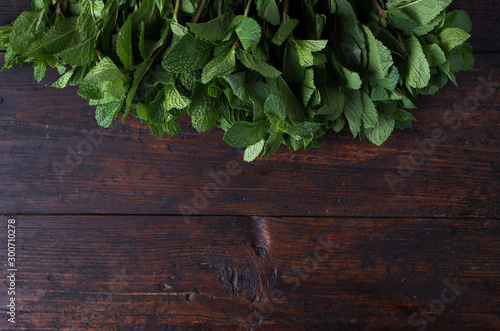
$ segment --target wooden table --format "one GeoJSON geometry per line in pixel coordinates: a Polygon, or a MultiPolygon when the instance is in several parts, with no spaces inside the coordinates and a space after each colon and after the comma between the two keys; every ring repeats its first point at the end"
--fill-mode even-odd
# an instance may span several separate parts
{"type": "MultiPolygon", "coordinates": [[[[352,138],[351,133],[327,134],[325,148],[303,152],[291,152],[282,148],[274,157],[246,164],[239,151],[223,143],[221,129],[198,135],[184,119],[182,136],[156,139],[145,126],[134,120],[102,130],[94,121],[94,110],[70,88],[60,91],[47,86],[59,76],[52,70],[40,85],[33,80],[31,66],[27,64],[0,74],[0,259],[2,263],[0,298],[2,314],[0,330],[231,330],[235,329],[304,330],[500,330],[500,180],[499,125],[500,91],[500,3],[495,0],[455,0],[452,7],[466,9],[472,17],[476,67],[472,72],[458,74],[459,89],[450,84],[435,96],[422,98],[414,128],[396,132],[381,148],[352,138]],[[16,221],[16,324],[8,323],[7,232],[9,218],[16,221]],[[463,108],[464,102],[478,107],[463,108]]],[[[8,23],[29,6],[29,0],[1,1],[0,24],[8,23]]]]}

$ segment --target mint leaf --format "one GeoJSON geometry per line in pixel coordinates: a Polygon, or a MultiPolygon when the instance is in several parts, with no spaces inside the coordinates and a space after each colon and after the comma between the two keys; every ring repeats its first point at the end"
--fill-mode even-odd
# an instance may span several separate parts
{"type": "Polygon", "coordinates": [[[469,16],[466,11],[460,10],[455,10],[451,12],[446,14],[446,19],[443,24],[443,28],[459,28],[469,33],[471,32],[472,28],[472,24],[469,16]]]}
{"type": "Polygon", "coordinates": [[[183,109],[189,106],[190,102],[190,99],[180,93],[175,86],[171,85],[166,85],[164,89],[165,93],[164,92],[165,96],[164,107],[167,111],[174,109],[183,109]]]}
{"type": "Polygon", "coordinates": [[[374,128],[365,129],[364,132],[367,138],[373,143],[378,146],[379,146],[388,139],[394,129],[395,123],[394,119],[387,118],[385,115],[381,115],[377,123],[374,128]]]}
{"type": "Polygon", "coordinates": [[[132,36],[132,15],[129,16],[122,27],[118,33],[116,44],[116,52],[121,61],[126,69],[130,69],[134,63],[133,55],[132,36]]]}
{"type": "Polygon", "coordinates": [[[344,109],[345,115],[349,125],[352,134],[355,138],[360,132],[362,123],[363,113],[363,103],[361,97],[361,92],[358,90],[346,90],[346,97],[344,109]]]}
{"type": "Polygon", "coordinates": [[[452,0],[387,0],[386,5],[389,10],[389,14],[394,9],[401,11],[406,14],[421,25],[425,25],[435,18],[439,13],[449,6],[452,0]]]}
{"type": "Polygon", "coordinates": [[[215,77],[231,74],[236,68],[236,64],[235,47],[232,47],[226,52],[219,55],[212,60],[207,64],[203,70],[201,78],[202,83],[205,84],[207,83],[215,77]]]}
{"type": "Polygon", "coordinates": [[[299,19],[288,19],[284,24],[280,26],[278,30],[274,36],[272,40],[272,43],[277,44],[275,45],[281,46],[286,39],[287,38],[288,38],[299,23],[299,19]]]}
{"type": "Polygon", "coordinates": [[[259,155],[262,151],[265,142],[264,139],[263,139],[258,142],[252,145],[247,147],[244,153],[244,161],[249,162],[251,162],[255,160],[259,155]]]}
{"type": "Polygon", "coordinates": [[[470,34],[463,30],[459,28],[447,28],[440,32],[439,36],[441,40],[441,46],[445,52],[449,52],[458,46],[462,45],[466,40],[470,38],[470,34]]]}
{"type": "Polygon", "coordinates": [[[240,17],[235,17],[236,24],[235,31],[243,47],[247,51],[252,50],[259,42],[261,38],[262,29],[261,28],[257,21],[249,17],[240,17]]]}
{"type": "Polygon", "coordinates": [[[232,125],[226,132],[224,136],[224,140],[229,144],[234,147],[247,147],[255,144],[264,139],[268,131],[269,127],[269,121],[262,121],[254,123],[240,121],[232,125]]]}
{"type": "Polygon", "coordinates": [[[244,51],[237,47],[236,51],[236,55],[243,65],[249,69],[257,72],[264,76],[264,77],[273,78],[280,76],[282,73],[278,70],[266,63],[267,62],[257,60],[254,56],[244,51]]]}
{"type": "Polygon", "coordinates": [[[272,95],[269,95],[264,104],[264,111],[267,115],[271,115],[276,116],[277,119],[281,121],[285,121],[286,117],[286,105],[284,101],[280,98],[274,94],[270,94],[272,95]]]}
{"type": "Polygon", "coordinates": [[[329,40],[292,40],[296,47],[300,65],[304,67],[314,66],[314,59],[313,52],[318,52],[325,48],[329,40]]]}
{"type": "Polygon", "coordinates": [[[187,23],[189,30],[199,39],[212,42],[219,41],[223,40],[229,32],[230,26],[234,18],[234,13],[230,11],[208,22],[204,23],[187,23]]]}
{"type": "Polygon", "coordinates": [[[368,68],[372,74],[375,78],[382,79],[388,75],[389,70],[394,63],[392,57],[390,50],[384,45],[381,41],[377,40],[369,28],[361,24],[362,29],[365,33],[367,37],[368,50],[369,54],[368,63],[368,68]]]}
{"type": "Polygon", "coordinates": [[[297,49],[291,44],[287,44],[285,50],[283,62],[283,74],[285,79],[288,84],[293,85],[300,85],[304,78],[305,72],[305,68],[301,65],[300,60],[297,49]]]}
{"type": "Polygon", "coordinates": [[[46,22],[44,18],[44,10],[35,10],[37,11],[25,12],[21,13],[19,17],[14,21],[12,31],[10,35],[10,44],[14,52],[20,54],[24,54],[28,49],[35,39],[46,27],[46,22]]]}
{"type": "Polygon", "coordinates": [[[96,119],[98,124],[103,127],[108,128],[112,123],[114,119],[115,119],[123,105],[123,101],[119,101],[121,102],[114,102],[102,105],[97,106],[96,109],[96,119]]]}
{"type": "Polygon", "coordinates": [[[172,136],[176,136],[180,135],[181,131],[179,126],[178,125],[174,120],[170,119],[171,120],[166,120],[161,123],[157,124],[150,123],[149,125],[152,133],[159,138],[162,138],[165,133],[166,133],[172,136]]]}
{"type": "Polygon", "coordinates": [[[428,45],[424,45],[423,48],[426,58],[428,62],[431,67],[436,67],[441,65],[446,62],[446,55],[438,44],[430,44],[428,45]]]}
{"type": "Polygon", "coordinates": [[[48,67],[47,63],[42,61],[43,62],[36,62],[34,66],[34,78],[38,81],[36,82],[40,82],[44,77],[48,68],[48,67]]]}
{"type": "Polygon", "coordinates": [[[364,128],[367,129],[372,128],[376,126],[379,120],[377,111],[375,105],[368,94],[367,94],[363,91],[361,91],[362,102],[363,106],[363,110],[362,123],[364,128]]]}
{"type": "Polygon", "coordinates": [[[125,75],[122,72],[109,57],[104,57],[84,78],[83,82],[96,82],[104,80],[108,80],[110,81],[120,79],[125,79],[125,75]]]}
{"type": "Polygon", "coordinates": [[[61,51],[57,54],[65,63],[77,66],[85,65],[95,60],[96,44],[97,39],[100,32],[99,27],[90,15],[82,13],[78,20],[78,32],[76,37],[72,39],[70,43],[66,45],[65,49],[61,51]]]}
{"type": "Polygon", "coordinates": [[[412,36],[407,40],[406,45],[409,53],[408,66],[408,73],[406,79],[407,83],[410,87],[417,88],[424,88],[429,83],[430,77],[430,69],[429,64],[426,59],[423,49],[419,41],[415,36],[412,36]]]}
{"type": "Polygon", "coordinates": [[[345,99],[345,93],[341,91],[337,88],[329,85],[326,85],[321,88],[322,105],[327,107],[326,108],[322,108],[318,111],[317,115],[321,115],[328,116],[328,121],[333,121],[340,117],[344,111],[345,99]]]}
{"type": "Polygon", "coordinates": [[[179,42],[166,52],[161,65],[168,71],[175,73],[183,73],[203,68],[207,64],[211,57],[213,47],[209,44],[196,38],[189,34],[187,34],[181,38],[179,42]]]}
{"type": "Polygon", "coordinates": [[[461,71],[468,71],[473,69],[474,63],[473,50],[471,46],[467,44],[463,44],[463,45],[456,47],[451,51],[450,56],[450,70],[454,72],[461,71]]]}
{"type": "Polygon", "coordinates": [[[219,121],[221,117],[221,113],[215,105],[203,113],[196,116],[192,116],[191,121],[192,119],[192,126],[195,128],[197,132],[205,132],[209,130],[219,121]]]}
{"type": "Polygon", "coordinates": [[[280,15],[276,0],[259,0],[257,3],[257,8],[259,17],[265,20],[274,25],[278,25],[280,22],[280,15]]]}

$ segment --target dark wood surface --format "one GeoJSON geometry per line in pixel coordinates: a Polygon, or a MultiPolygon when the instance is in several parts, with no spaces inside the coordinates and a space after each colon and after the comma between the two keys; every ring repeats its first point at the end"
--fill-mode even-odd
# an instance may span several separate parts
{"type": "MultiPolygon", "coordinates": [[[[75,87],[58,91],[47,86],[59,76],[52,70],[40,85],[33,80],[32,68],[28,63],[0,74],[0,244],[5,247],[8,219],[16,219],[18,264],[16,301],[18,323],[14,326],[7,322],[7,266],[3,262],[0,329],[53,330],[227,330],[253,328],[284,330],[500,330],[500,160],[499,138],[500,78],[500,5],[494,0],[472,2],[455,0],[452,7],[468,10],[474,25],[471,42],[475,49],[476,67],[472,72],[458,74],[459,88],[450,84],[435,96],[422,98],[413,128],[396,132],[381,148],[352,138],[349,132],[327,134],[325,148],[295,153],[282,148],[274,157],[249,164],[242,161],[241,152],[223,143],[220,129],[198,135],[184,119],[182,136],[157,139],[139,121],[116,122],[110,130],[99,128],[94,119],[94,109],[77,96],[75,87]],[[476,99],[478,108],[466,109],[463,104],[476,99]]],[[[0,25],[7,24],[29,6],[29,1],[0,2],[0,25]]],[[[7,261],[7,249],[0,249],[0,260],[7,261]]]]}

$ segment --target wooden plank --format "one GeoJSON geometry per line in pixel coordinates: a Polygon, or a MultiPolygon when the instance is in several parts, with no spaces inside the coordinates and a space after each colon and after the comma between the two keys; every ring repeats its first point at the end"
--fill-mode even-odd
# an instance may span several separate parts
{"type": "Polygon", "coordinates": [[[295,153],[282,148],[276,156],[249,164],[242,161],[239,151],[224,143],[220,128],[201,134],[194,132],[186,118],[181,123],[184,133],[179,137],[166,137],[160,140],[153,136],[147,127],[135,120],[116,125],[109,130],[99,128],[94,119],[94,108],[85,105],[85,101],[76,95],[76,88],[57,90],[45,86],[56,79],[57,73],[51,70],[43,85],[33,81],[30,65],[12,69],[0,75],[0,156],[0,213],[91,213],[241,215],[357,216],[496,217],[500,215],[498,112],[500,105],[500,57],[492,54],[476,55],[477,63],[475,71],[458,74],[460,87],[448,86],[435,96],[423,98],[419,110],[415,113],[418,120],[410,130],[398,131],[381,147],[356,140],[345,130],[339,134],[330,133],[325,137],[326,145],[322,149],[295,153]],[[464,102],[478,102],[477,110],[469,111],[463,107],[464,102]]]}
{"type": "MultiPolygon", "coordinates": [[[[470,42],[476,51],[500,51],[500,40],[496,37],[500,35],[500,26],[498,23],[500,19],[500,6],[497,0],[482,0],[471,2],[467,0],[454,0],[449,9],[459,9],[466,10],[470,15],[473,25],[472,37],[470,42]]],[[[22,11],[31,9],[30,5],[31,1],[27,0],[20,0],[12,1],[2,0],[0,3],[0,25],[10,24],[22,11]]]]}
{"type": "MultiPolygon", "coordinates": [[[[500,257],[498,253],[500,226],[499,220],[452,219],[272,218],[226,217],[199,217],[186,224],[181,217],[117,216],[14,216],[2,215],[0,237],[6,238],[7,219],[14,217],[16,221],[17,272],[16,277],[17,328],[22,327],[31,330],[137,329],[145,330],[169,327],[196,327],[204,329],[231,330],[259,321],[264,329],[276,330],[313,328],[317,330],[358,329],[382,329],[415,330],[426,322],[429,330],[491,330],[500,328],[499,305],[500,257]]],[[[9,301],[6,291],[0,291],[0,302],[9,301]]],[[[0,260],[7,261],[6,246],[0,252],[0,260]]],[[[8,325],[4,316],[0,324],[3,330],[8,325]]]]}

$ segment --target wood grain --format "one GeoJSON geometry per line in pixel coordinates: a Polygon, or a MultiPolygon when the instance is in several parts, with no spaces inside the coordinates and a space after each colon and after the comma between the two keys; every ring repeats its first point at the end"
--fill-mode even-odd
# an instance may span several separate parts
{"type": "MultiPolygon", "coordinates": [[[[498,220],[306,218],[294,217],[255,219],[248,217],[199,217],[186,224],[181,217],[83,216],[16,216],[19,252],[18,273],[19,326],[32,330],[163,330],[176,327],[234,331],[239,323],[243,329],[254,322],[269,330],[380,330],[384,329],[417,330],[408,321],[427,321],[429,330],[491,330],[500,328],[499,302],[500,260],[500,225],[498,220]],[[440,300],[442,291],[449,300],[441,312],[440,300]],[[456,284],[457,296],[445,283],[456,284]],[[409,320],[414,312],[418,316],[409,320]],[[425,316],[430,309],[435,312],[425,316]]],[[[0,259],[6,261],[5,250],[0,250],[0,259]]],[[[0,237],[5,238],[5,230],[2,226],[0,237]]],[[[4,294],[1,290],[0,301],[5,302],[4,294]]]]}
{"type": "MultiPolygon", "coordinates": [[[[500,330],[500,156],[499,139],[500,81],[500,6],[496,0],[454,0],[451,8],[468,10],[474,25],[471,42],[477,52],[475,70],[457,75],[460,87],[449,85],[435,96],[422,98],[413,128],[396,132],[381,148],[352,138],[348,131],[327,134],[325,148],[295,153],[282,148],[274,157],[248,164],[242,161],[241,152],[223,143],[220,129],[198,135],[186,118],[180,122],[184,133],[179,137],[154,138],[147,127],[135,120],[122,124],[118,121],[108,130],[96,126],[93,108],[76,95],[76,88],[56,90],[48,86],[59,76],[52,69],[41,84],[35,83],[29,63],[0,74],[0,246],[5,247],[7,218],[16,218],[18,271],[16,275],[17,324],[14,328],[5,319],[8,281],[3,271],[0,293],[0,330],[231,330],[242,329],[283,330],[483,330],[500,330]]],[[[14,20],[22,11],[30,8],[30,1],[0,1],[0,26],[14,20]]],[[[0,249],[0,261],[7,261],[7,249],[0,249]]]]}

